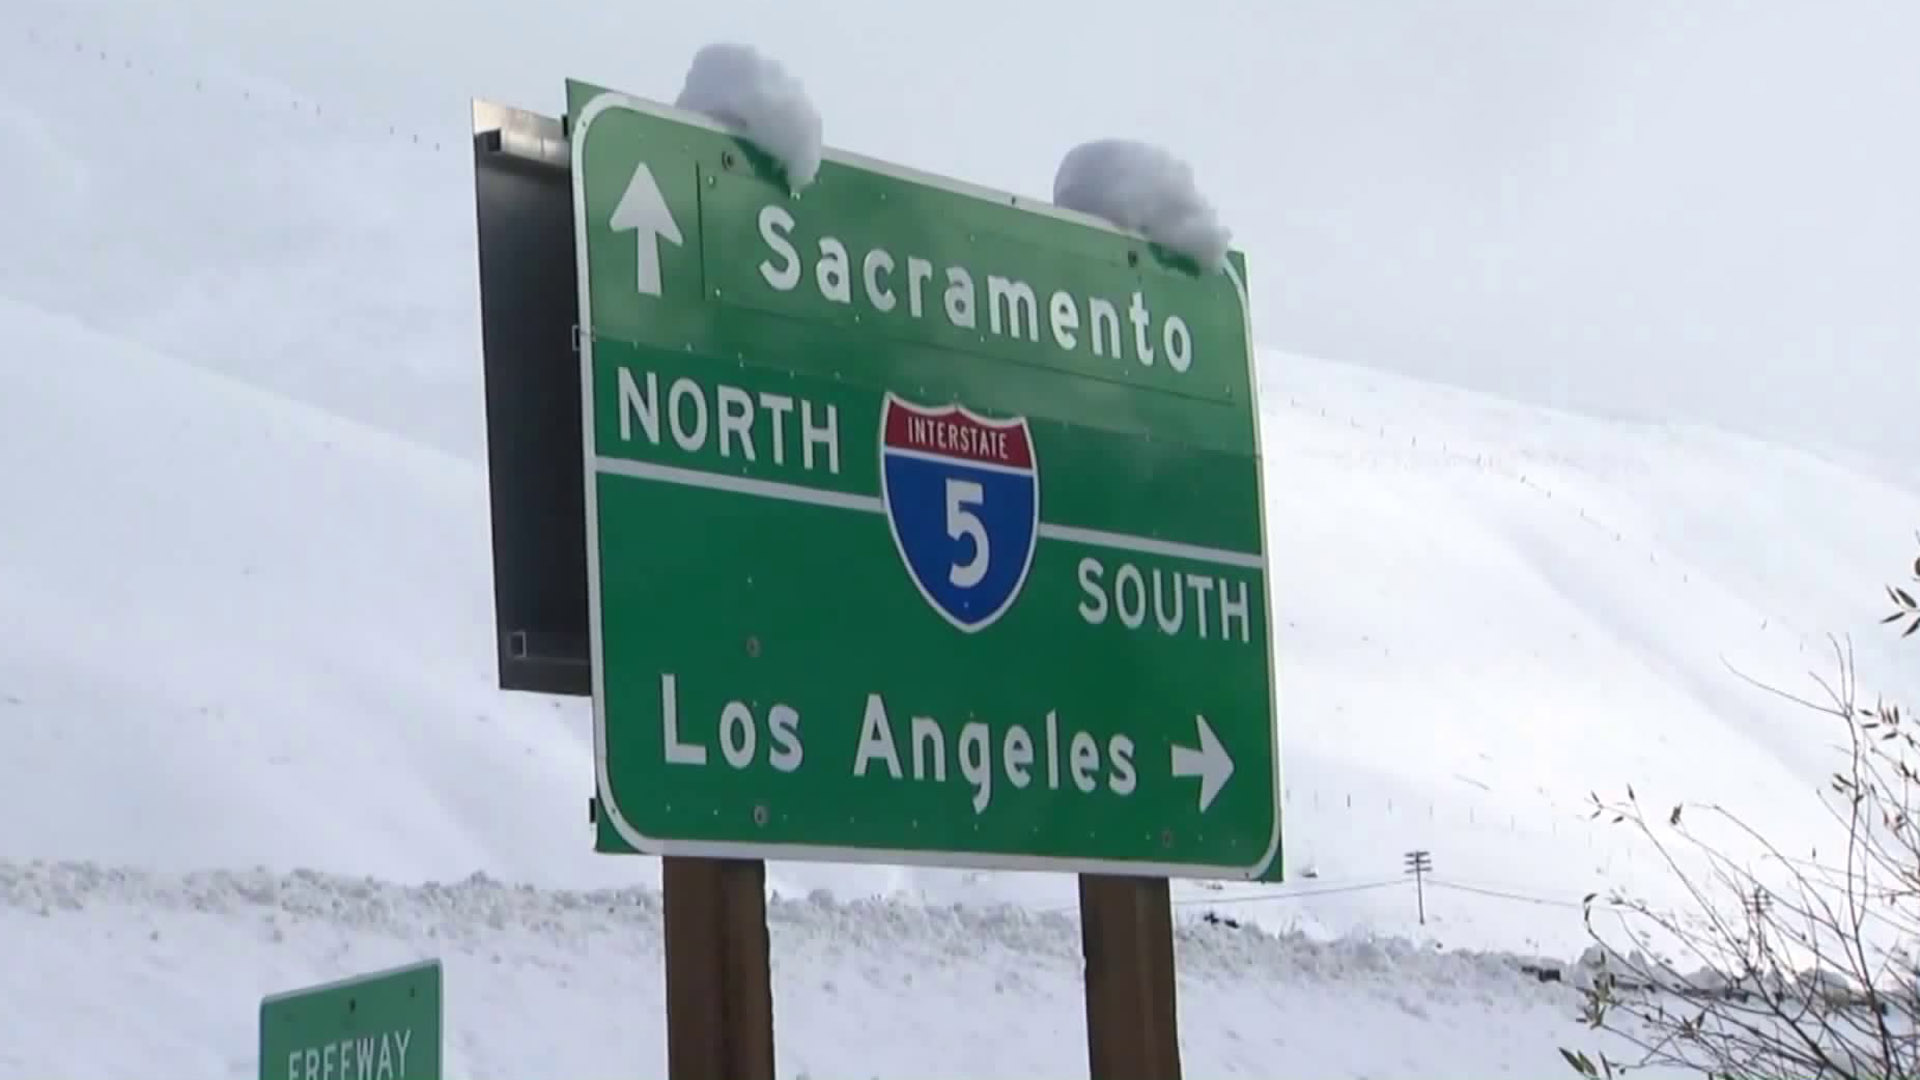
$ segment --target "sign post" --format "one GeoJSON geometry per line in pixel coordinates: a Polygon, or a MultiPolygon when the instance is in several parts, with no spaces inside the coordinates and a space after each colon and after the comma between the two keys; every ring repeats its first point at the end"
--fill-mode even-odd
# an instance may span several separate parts
{"type": "Polygon", "coordinates": [[[758,860],[668,857],[663,860],[663,918],[669,1075],[679,1080],[690,1078],[771,1080],[776,1075],[772,1009],[769,933],[766,920],[764,863],[758,860]]]}
{"type": "Polygon", "coordinates": [[[268,996],[261,999],[259,1027],[259,1077],[266,1080],[440,1080],[442,1065],[442,971],[437,959],[268,996]]]}
{"type": "Polygon", "coordinates": [[[671,1016],[730,1016],[746,1059],[670,1051],[676,1075],[772,1074],[762,859],[781,858],[1057,871],[1084,875],[1090,1051],[1096,1071],[1178,1075],[1168,877],[1280,880],[1281,806],[1259,425],[1242,255],[1215,272],[1084,215],[829,149],[815,183],[793,196],[772,159],[707,119],[587,84],[569,81],[567,132],[577,274],[580,424],[586,529],[587,648],[595,731],[597,847],[666,856],[669,988],[671,1041],[690,1046],[706,1036],[671,1016]]]}
{"type": "Polygon", "coordinates": [[[1092,875],[1079,876],[1079,893],[1085,969],[1085,1008],[1091,1077],[1095,1080],[1144,1077],[1154,1080],[1176,1080],[1181,1075],[1177,1032],[1176,977],[1169,889],[1165,879],[1092,875]]]}

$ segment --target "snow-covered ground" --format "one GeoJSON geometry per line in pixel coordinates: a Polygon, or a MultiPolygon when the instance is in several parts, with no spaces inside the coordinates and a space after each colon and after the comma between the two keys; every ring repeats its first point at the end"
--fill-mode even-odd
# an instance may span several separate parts
{"type": "MultiPolygon", "coordinates": [[[[665,1075],[659,894],[641,889],[574,892],[522,889],[486,878],[415,887],[314,874],[283,876],[242,871],[158,874],[75,866],[0,864],[0,937],[10,960],[0,991],[9,1011],[0,1075],[136,1076],[160,1063],[179,1076],[255,1076],[255,1004],[264,993],[437,955],[445,967],[446,1060],[449,1076],[665,1075]]],[[[1076,1076],[1087,1069],[1077,927],[1068,918],[1015,907],[933,907],[778,896],[769,902],[778,1065],[781,1076],[1076,1076]]],[[[1556,1066],[1558,1044],[1595,1045],[1570,1021],[1568,994],[1520,975],[1501,957],[1434,954],[1403,942],[1326,944],[1201,924],[1178,933],[1183,1060],[1188,1076],[1272,1076],[1276,1069],[1330,1077],[1422,1076],[1443,1070],[1538,1075],[1556,1066]]]]}
{"type": "MultiPolygon", "coordinates": [[[[589,853],[590,745],[586,705],[494,690],[471,201],[463,116],[407,127],[364,105],[341,109],[274,84],[272,55],[210,55],[188,35],[87,9],[27,1],[0,35],[0,204],[12,206],[0,262],[0,938],[1,1075],[135,1075],[159,1060],[193,1074],[250,1075],[258,995],[430,954],[448,960],[449,1062],[459,1075],[563,1075],[661,1069],[656,863],[589,853]]],[[[1663,888],[1648,857],[1584,818],[1583,796],[1632,783],[1644,799],[1721,798],[1800,847],[1829,758],[1819,721],[1742,683],[1728,667],[1791,686],[1828,669],[1822,634],[1853,633],[1864,686],[1920,702],[1914,667],[1876,627],[1884,583],[1911,557],[1920,493],[1786,447],[1685,427],[1636,427],[1552,413],[1304,356],[1262,354],[1291,883],[1273,888],[1180,886],[1183,1041],[1193,1074],[1407,1075],[1558,1070],[1557,1044],[1589,1045],[1568,992],[1519,974],[1514,953],[1570,957],[1583,946],[1577,899],[1603,883],[1663,888]],[[1400,859],[1418,846],[1435,861],[1422,926],[1400,859]],[[1240,930],[1196,922],[1209,911],[1256,924],[1240,930]]],[[[1052,876],[779,863],[771,869],[782,1074],[1071,1074],[1085,1066],[1072,881],[1052,876]]],[[[632,89],[671,98],[680,69],[632,89]]]]}

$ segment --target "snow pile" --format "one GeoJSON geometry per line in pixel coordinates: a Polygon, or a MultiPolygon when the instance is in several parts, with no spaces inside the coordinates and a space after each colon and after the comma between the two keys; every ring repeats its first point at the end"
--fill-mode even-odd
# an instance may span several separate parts
{"type": "Polygon", "coordinates": [[[1053,199],[1058,206],[1096,216],[1190,257],[1209,273],[1223,268],[1231,233],[1218,222],[1213,208],[1198,191],[1190,166],[1158,147],[1132,140],[1106,139],[1084,143],[1067,152],[1056,173],[1053,199]]]}
{"type": "Polygon", "coordinates": [[[772,59],[743,44],[721,43],[705,46],[695,56],[675,106],[700,113],[731,128],[780,161],[787,174],[790,191],[798,193],[815,179],[822,157],[822,120],[800,83],[772,59]]]}

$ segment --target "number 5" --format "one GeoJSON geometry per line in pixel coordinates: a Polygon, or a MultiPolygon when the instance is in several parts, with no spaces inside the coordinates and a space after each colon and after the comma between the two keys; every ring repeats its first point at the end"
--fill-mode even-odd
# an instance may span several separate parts
{"type": "Polygon", "coordinates": [[[974,555],[966,564],[955,564],[949,571],[949,581],[959,588],[969,588],[981,581],[987,570],[989,559],[989,546],[987,533],[981,521],[967,506],[981,506],[985,494],[980,483],[949,478],[946,485],[946,506],[947,528],[950,537],[957,540],[970,536],[974,542],[974,555]]]}

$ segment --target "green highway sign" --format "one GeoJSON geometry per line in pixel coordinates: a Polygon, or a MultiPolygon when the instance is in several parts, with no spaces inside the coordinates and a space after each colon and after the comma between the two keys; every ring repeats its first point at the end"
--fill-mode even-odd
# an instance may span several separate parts
{"type": "Polygon", "coordinates": [[[567,83],[579,296],[591,666],[602,849],[716,857],[817,859],[1277,881],[1282,869],[1277,724],[1258,424],[1242,255],[1214,273],[1084,215],[829,150],[814,183],[793,195],[773,160],[707,119],[579,82],[567,83]]]}
{"type": "Polygon", "coordinates": [[[442,1060],[442,972],[437,959],[269,996],[261,1000],[259,1027],[259,1075],[262,1080],[440,1080],[442,1060]]]}

